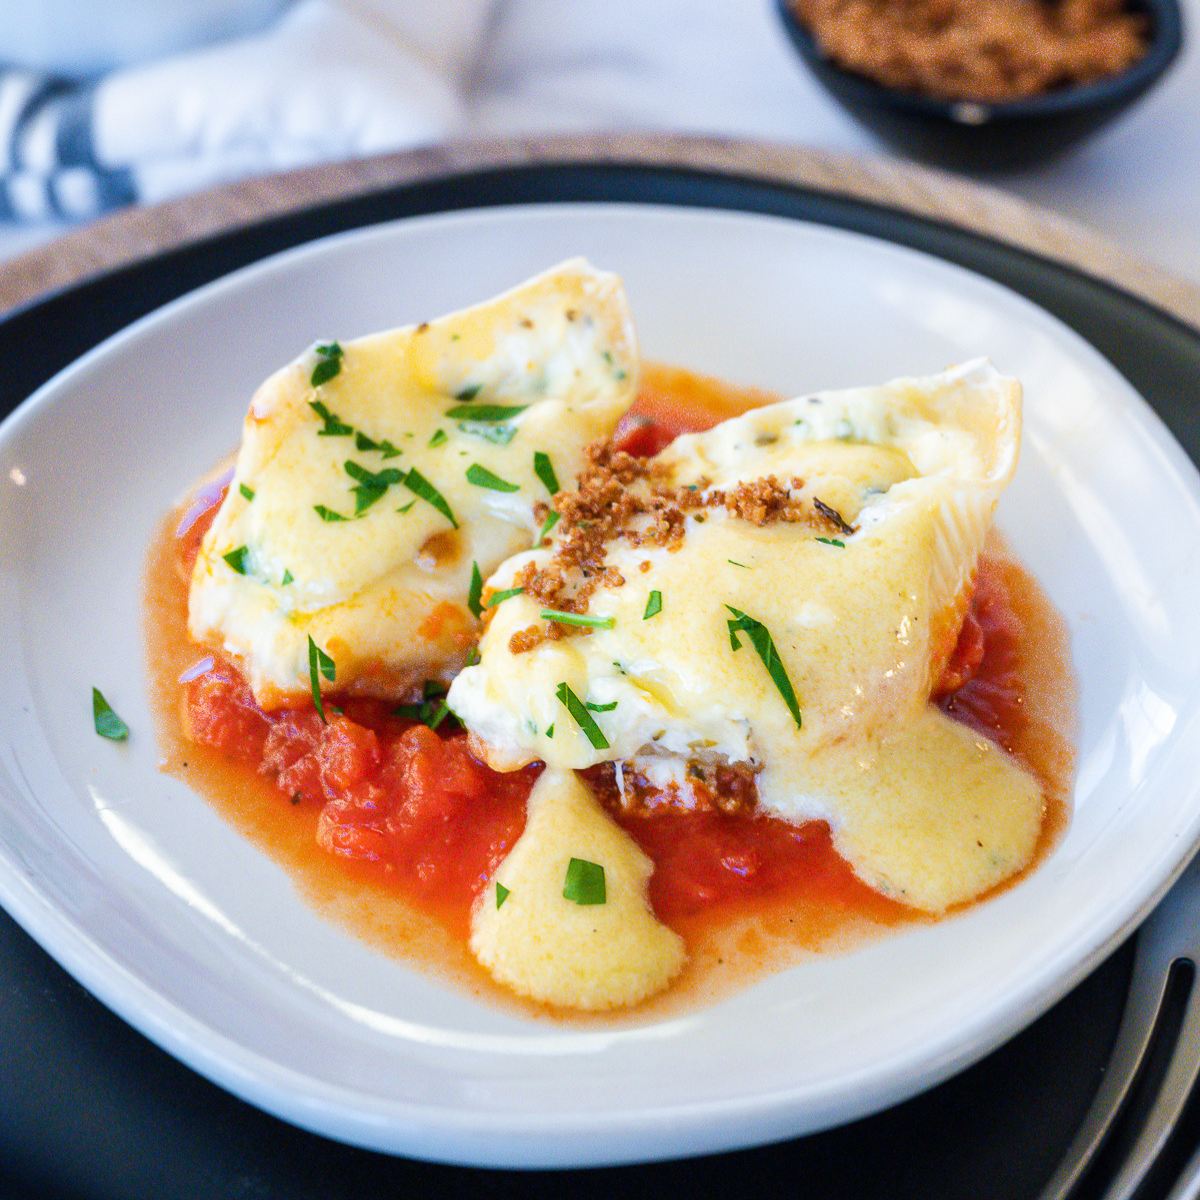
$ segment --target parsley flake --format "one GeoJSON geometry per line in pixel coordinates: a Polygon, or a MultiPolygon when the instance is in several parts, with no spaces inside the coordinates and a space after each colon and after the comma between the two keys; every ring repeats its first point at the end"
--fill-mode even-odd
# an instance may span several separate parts
{"type": "Polygon", "coordinates": [[[815,540],[820,543],[839,548],[845,548],[845,542],[839,539],[823,537],[817,537],[815,540]]]}
{"type": "Polygon", "coordinates": [[[566,683],[562,681],[556,689],[556,697],[566,708],[578,726],[595,749],[609,749],[611,745],[585,705],[566,683]]]}
{"type": "Polygon", "coordinates": [[[550,609],[544,609],[540,614],[541,619],[561,624],[595,628],[610,629],[615,626],[615,617],[602,617],[589,614],[579,614],[550,609]]]}
{"type": "Polygon", "coordinates": [[[539,532],[537,540],[539,544],[546,538],[560,519],[560,514],[551,508],[539,532]]]}
{"type": "Polygon", "coordinates": [[[314,511],[320,516],[323,521],[330,522],[335,522],[346,521],[350,519],[342,514],[330,509],[324,505],[319,504],[314,506],[314,511]]]}
{"type": "Polygon", "coordinates": [[[385,460],[402,455],[402,451],[396,447],[387,439],[377,442],[359,430],[355,435],[355,444],[357,449],[361,451],[373,451],[381,453],[385,460]]]}
{"type": "Polygon", "coordinates": [[[497,881],[495,885],[496,905],[497,909],[501,908],[511,893],[510,889],[506,888],[504,885],[497,881]]]}
{"type": "Polygon", "coordinates": [[[549,456],[541,451],[535,451],[533,456],[534,470],[539,479],[547,489],[551,496],[557,493],[560,489],[556,474],[549,456]]]}
{"type": "Polygon", "coordinates": [[[321,401],[310,401],[309,406],[324,423],[324,427],[318,431],[318,436],[348,436],[354,432],[352,427],[346,424],[321,401]]]}
{"type": "Polygon", "coordinates": [[[255,498],[256,492],[250,488],[246,484],[242,483],[239,486],[239,492],[247,502],[252,502],[255,498]]]}
{"type": "Polygon", "coordinates": [[[291,570],[285,568],[285,571],[281,581],[281,586],[287,586],[294,581],[294,577],[290,571],[291,570]]]}
{"type": "Polygon", "coordinates": [[[443,444],[449,439],[444,429],[439,428],[433,434],[428,444],[429,448],[434,448],[443,444]]]}
{"type": "Polygon", "coordinates": [[[594,712],[606,712],[615,710],[618,706],[618,701],[615,700],[605,704],[600,704],[589,701],[585,704],[587,709],[594,712]]]}
{"type": "Polygon", "coordinates": [[[248,552],[248,546],[242,545],[230,551],[222,556],[223,560],[230,566],[230,568],[240,575],[246,575],[246,569],[245,559],[248,552]]]}
{"type": "Polygon", "coordinates": [[[94,729],[97,734],[109,740],[124,741],[130,736],[128,727],[112,708],[99,689],[92,687],[94,729]]]}
{"type": "Polygon", "coordinates": [[[478,563],[473,560],[471,578],[467,600],[467,605],[470,611],[477,619],[481,618],[483,610],[481,600],[483,582],[481,573],[478,563]]]}
{"type": "Polygon", "coordinates": [[[310,683],[314,704],[323,724],[328,724],[321,694],[320,679],[322,675],[328,682],[334,682],[336,678],[336,665],[333,659],[317,646],[311,635],[308,635],[308,654],[310,683]]]}
{"type": "Polygon", "coordinates": [[[478,463],[474,463],[466,470],[466,479],[473,485],[500,492],[514,493],[520,490],[519,485],[506,481],[478,463]]]}
{"type": "Polygon", "coordinates": [[[741,648],[737,634],[744,632],[747,636],[788,708],[798,729],[802,727],[802,716],[795,693],[773,640],[765,625],[732,606],[725,605],[734,616],[727,623],[732,648],[735,652],[741,648]]]}
{"type": "Polygon", "coordinates": [[[412,468],[401,481],[407,488],[432,506],[449,520],[454,529],[458,529],[459,525],[447,501],[438,489],[422,475],[416,468],[412,468]]]}
{"type": "Polygon", "coordinates": [[[606,903],[606,888],[604,867],[599,864],[572,857],[569,862],[564,880],[563,897],[579,905],[602,905],[606,903]]]}
{"type": "Polygon", "coordinates": [[[643,616],[643,620],[647,620],[657,615],[661,612],[663,607],[662,594],[660,590],[655,589],[650,592],[645,608],[643,616]]]}
{"type": "Polygon", "coordinates": [[[523,593],[523,587],[515,587],[505,590],[496,592],[491,595],[487,601],[486,607],[492,608],[515,596],[523,593]]]}
{"type": "Polygon", "coordinates": [[[356,498],[355,517],[360,515],[385,495],[390,486],[403,481],[405,473],[395,468],[386,468],[378,472],[371,472],[351,460],[344,462],[344,469],[349,476],[357,481],[357,486],[351,489],[356,498]]]}
{"type": "Polygon", "coordinates": [[[399,705],[392,709],[392,716],[421,722],[435,731],[445,719],[452,715],[445,698],[446,690],[445,685],[432,680],[425,683],[423,689],[423,699],[417,703],[399,705]]]}
{"type": "Polygon", "coordinates": [[[484,423],[496,423],[508,421],[523,412],[527,406],[510,406],[488,405],[473,406],[463,405],[450,408],[444,415],[450,419],[484,423]]]}
{"type": "Polygon", "coordinates": [[[341,370],[344,353],[342,347],[335,341],[324,345],[316,345],[315,350],[318,360],[311,373],[310,382],[314,388],[321,386],[337,376],[341,370]]]}
{"type": "Polygon", "coordinates": [[[479,394],[482,389],[482,384],[473,384],[465,387],[454,394],[454,398],[459,401],[465,403],[473,401],[479,394]]]}

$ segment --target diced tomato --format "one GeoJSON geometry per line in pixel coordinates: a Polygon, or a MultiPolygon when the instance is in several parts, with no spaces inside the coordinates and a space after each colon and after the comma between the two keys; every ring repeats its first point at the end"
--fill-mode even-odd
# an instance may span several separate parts
{"type": "Polygon", "coordinates": [[[249,688],[238,672],[232,667],[216,666],[211,670],[185,684],[185,700],[189,734],[193,741],[212,746],[224,753],[248,761],[257,762],[262,756],[264,744],[270,731],[270,722],[256,704],[249,688]]]}
{"type": "Polygon", "coordinates": [[[968,617],[939,689],[938,703],[946,714],[968,725],[1011,750],[1016,735],[1025,727],[1024,690],[1018,655],[1022,626],[1000,570],[985,557],[980,563],[968,617]]]}
{"type": "Polygon", "coordinates": [[[614,438],[613,444],[617,450],[639,457],[650,457],[656,454],[674,439],[676,432],[661,423],[631,415],[622,419],[614,438]]]}
{"type": "Polygon", "coordinates": [[[828,827],[821,821],[798,826],[760,815],[748,817],[712,811],[697,813],[617,818],[655,863],[649,894],[656,913],[667,921],[712,907],[742,903],[800,886],[832,895],[857,896],[864,887],[833,850],[828,827]]]}

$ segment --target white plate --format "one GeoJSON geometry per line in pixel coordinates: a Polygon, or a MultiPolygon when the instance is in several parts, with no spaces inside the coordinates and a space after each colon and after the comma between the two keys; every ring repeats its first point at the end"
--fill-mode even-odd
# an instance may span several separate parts
{"type": "Polygon", "coordinates": [[[0,900],[51,953],[118,1013],[194,1068],[269,1111],[336,1138],[417,1156],[495,1166],[611,1163],[745,1146],[842,1122],[900,1100],[965,1066],[1023,1026],[1079,979],[1168,885],[1200,833],[1200,621],[1200,489],[1195,471],[1151,411],[1089,345],[1021,297],[941,261],[856,235],[760,216],[607,205],[492,210],[411,220],[336,237],[268,260],[182,298],[105,343],[44,387],[0,429],[0,900]],[[349,337],[458,308],[577,252],[625,276],[647,355],[786,392],[878,381],[986,353],[1027,384],[1027,431],[1021,472],[1001,508],[1001,526],[1068,619],[1081,686],[1082,726],[1075,818],[1059,848],[1027,882],[960,917],[782,973],[710,1009],[634,1029],[583,1032],[535,1024],[449,991],[323,921],[298,898],[286,874],[227,827],[201,798],[158,770],[142,660],[139,587],[146,547],[159,516],[235,442],[251,388],[317,337],[349,337]],[[89,709],[91,684],[100,684],[135,732],[125,747],[94,737],[89,709]]]}

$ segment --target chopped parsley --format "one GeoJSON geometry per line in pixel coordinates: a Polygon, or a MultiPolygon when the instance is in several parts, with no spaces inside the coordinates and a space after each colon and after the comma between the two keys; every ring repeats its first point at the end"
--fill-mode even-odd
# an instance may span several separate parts
{"type": "Polygon", "coordinates": [[[492,443],[506,445],[511,442],[517,431],[514,426],[501,424],[491,425],[480,423],[459,421],[457,427],[460,431],[492,443]]]}
{"type": "Polygon", "coordinates": [[[463,405],[448,409],[444,415],[450,419],[493,424],[507,421],[517,416],[524,411],[527,406],[511,406],[489,405],[471,406],[463,405]]]}
{"type": "Polygon", "coordinates": [[[587,709],[594,712],[606,712],[615,710],[618,706],[618,701],[615,700],[605,704],[600,704],[589,701],[585,704],[587,709]]]}
{"type": "Polygon", "coordinates": [[[418,721],[426,725],[432,730],[436,730],[451,713],[445,698],[446,686],[433,680],[426,682],[423,687],[423,699],[417,703],[399,705],[392,709],[392,715],[400,718],[418,721]]]}
{"type": "Polygon", "coordinates": [[[310,401],[309,406],[324,423],[324,427],[318,431],[318,436],[348,436],[354,432],[351,426],[342,422],[338,415],[330,411],[322,401],[310,401]]]}
{"type": "Polygon", "coordinates": [[[553,739],[554,735],[555,726],[553,722],[546,728],[545,735],[548,739],[553,739]]]}
{"type": "Polygon", "coordinates": [[[405,514],[413,508],[418,501],[414,498],[405,504],[396,509],[397,513],[405,514]]]}
{"type": "Polygon", "coordinates": [[[496,905],[497,909],[501,908],[512,892],[497,880],[495,885],[496,905]]]}
{"type": "Polygon", "coordinates": [[[335,522],[346,521],[350,519],[342,514],[330,509],[323,504],[314,505],[314,509],[324,522],[335,522]]]}
{"type": "Polygon", "coordinates": [[[594,748],[603,750],[611,748],[609,742],[585,705],[566,683],[562,681],[556,689],[556,697],[567,709],[571,716],[594,748]]]}
{"type": "Polygon", "coordinates": [[[659,614],[662,610],[663,604],[661,590],[655,589],[650,592],[645,608],[643,616],[643,620],[647,620],[659,614]]]}
{"type": "Polygon", "coordinates": [[[294,581],[294,577],[290,571],[291,570],[285,568],[285,571],[281,581],[281,586],[287,586],[294,581]]]}
{"type": "Polygon", "coordinates": [[[795,693],[773,640],[765,625],[732,606],[724,606],[734,615],[727,622],[732,650],[736,652],[742,647],[737,634],[745,633],[782,697],[798,728],[802,728],[802,716],[795,693]]]}
{"type": "Polygon", "coordinates": [[[551,461],[548,455],[541,451],[535,451],[533,456],[534,470],[539,479],[547,489],[551,496],[555,494],[560,490],[558,480],[551,461]]]}
{"type": "Polygon", "coordinates": [[[748,565],[731,559],[727,559],[727,562],[737,567],[744,569],[750,569],[748,565]]]}
{"type": "Polygon", "coordinates": [[[539,544],[546,538],[560,519],[560,514],[551,508],[539,532],[537,540],[539,544]]]}
{"type": "Polygon", "coordinates": [[[230,551],[222,556],[223,560],[230,566],[230,568],[240,575],[246,575],[246,566],[245,561],[248,550],[247,546],[243,545],[230,551]]]}
{"type": "Polygon", "coordinates": [[[483,610],[481,600],[483,582],[481,573],[478,563],[473,560],[471,578],[467,600],[467,605],[473,616],[480,619],[483,610]]]}
{"type": "Polygon", "coordinates": [[[385,460],[401,455],[402,451],[396,447],[387,439],[377,442],[359,430],[355,435],[355,444],[357,449],[361,451],[375,451],[381,453],[385,460]]]}
{"type": "Polygon", "coordinates": [[[815,540],[820,543],[839,548],[845,548],[845,542],[839,539],[823,537],[817,537],[815,540]]]}
{"type": "Polygon", "coordinates": [[[124,741],[130,736],[128,727],[112,708],[98,688],[92,687],[92,694],[94,727],[97,734],[109,740],[124,741]]]}
{"type": "Polygon", "coordinates": [[[516,587],[505,590],[496,592],[490,596],[485,607],[494,608],[508,599],[523,593],[523,587],[516,587]]]}
{"type": "Polygon", "coordinates": [[[466,471],[466,479],[473,485],[500,492],[514,493],[520,490],[517,484],[504,480],[483,466],[474,462],[466,471]]]}
{"type": "Polygon", "coordinates": [[[320,676],[324,676],[327,681],[334,682],[336,678],[336,665],[333,659],[317,646],[311,635],[308,635],[308,655],[310,682],[314,704],[323,724],[328,724],[325,712],[320,687],[320,676]]]}
{"type": "Polygon", "coordinates": [[[448,519],[455,530],[460,527],[447,501],[438,489],[423,476],[416,468],[411,468],[402,481],[405,486],[419,497],[427,502],[448,519]]]}
{"type": "Polygon", "coordinates": [[[428,444],[429,448],[434,448],[443,444],[449,439],[444,429],[439,428],[433,434],[428,444]]]}
{"type": "Polygon", "coordinates": [[[239,492],[247,502],[252,502],[255,498],[256,492],[250,488],[246,484],[242,483],[239,486],[239,492]]]}
{"type": "Polygon", "coordinates": [[[605,872],[602,865],[572,857],[569,862],[564,880],[563,897],[579,905],[602,905],[606,903],[606,893],[605,872]]]}
{"type": "Polygon", "coordinates": [[[465,403],[473,401],[479,394],[482,389],[482,384],[473,384],[465,387],[454,394],[454,398],[459,401],[465,403]]]}
{"type": "Polygon", "coordinates": [[[310,378],[311,386],[315,388],[323,385],[338,375],[341,370],[344,353],[342,348],[338,342],[334,341],[327,344],[315,346],[315,350],[318,360],[312,371],[310,378]]]}
{"type": "Polygon", "coordinates": [[[542,620],[551,621],[559,624],[581,626],[595,628],[612,629],[615,625],[615,617],[601,617],[589,614],[578,614],[549,609],[545,609],[539,614],[542,620]]]}
{"type": "Polygon", "coordinates": [[[351,460],[347,460],[343,465],[346,472],[358,485],[351,489],[355,497],[355,517],[360,515],[385,495],[389,487],[404,480],[405,473],[396,468],[386,468],[378,472],[372,472],[351,460]]]}

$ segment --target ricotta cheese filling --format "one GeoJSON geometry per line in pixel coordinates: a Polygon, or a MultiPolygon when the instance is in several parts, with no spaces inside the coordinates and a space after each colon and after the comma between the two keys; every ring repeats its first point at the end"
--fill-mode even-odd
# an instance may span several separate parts
{"type": "Polygon", "coordinates": [[[679,438],[653,460],[594,459],[577,492],[555,498],[562,517],[547,544],[509,559],[489,579],[483,595],[492,599],[478,662],[457,676],[447,699],[491,767],[508,771],[539,759],[558,772],[618,761],[662,786],[685,788],[696,764],[733,763],[754,771],[760,808],[791,821],[827,820],[838,850],[866,883],[911,906],[935,913],[978,896],[1028,864],[1036,847],[1045,803],[1035,778],[993,743],[952,722],[929,703],[931,690],[954,645],[996,502],[1015,469],[1020,435],[1020,385],[978,360],[928,378],[898,380],[880,387],[813,394],[752,411],[705,432],[679,438]]]}
{"type": "Polygon", "coordinates": [[[476,641],[479,615],[471,584],[532,543],[542,522],[541,507],[560,486],[573,487],[587,445],[611,433],[637,393],[637,353],[632,323],[620,279],[573,259],[486,303],[435,320],[341,343],[321,343],[269,378],[252,398],[229,491],[202,545],[189,588],[189,627],[194,639],[219,647],[239,663],[262,707],[292,704],[310,690],[310,640],[336,662],[336,679],[321,678],[320,686],[344,693],[398,697],[432,678],[448,683],[476,641]]]}

